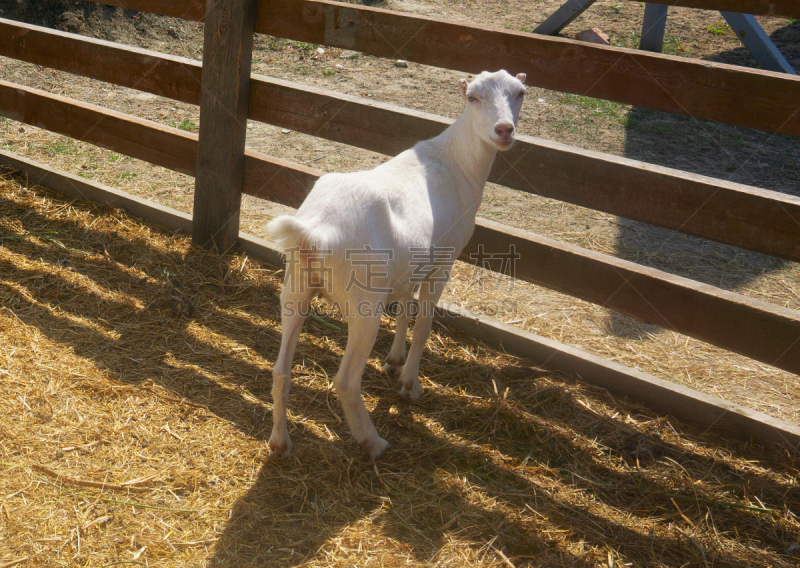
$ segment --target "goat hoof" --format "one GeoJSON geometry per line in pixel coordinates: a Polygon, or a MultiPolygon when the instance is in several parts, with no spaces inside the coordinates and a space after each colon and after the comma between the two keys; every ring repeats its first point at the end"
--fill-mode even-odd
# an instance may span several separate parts
{"type": "Polygon", "coordinates": [[[402,365],[398,365],[391,363],[387,359],[387,362],[383,365],[382,370],[385,373],[392,376],[400,376],[404,367],[402,365]]]}
{"type": "Polygon", "coordinates": [[[401,383],[401,387],[399,391],[400,396],[406,397],[413,402],[419,402],[421,395],[421,386],[417,383],[410,386],[401,383]]]}
{"type": "Polygon", "coordinates": [[[291,441],[287,438],[286,440],[281,442],[275,441],[271,439],[268,444],[269,450],[269,458],[287,458],[291,455],[292,451],[292,445],[291,441]]]}
{"type": "Polygon", "coordinates": [[[371,441],[367,440],[364,441],[359,444],[361,448],[369,454],[370,458],[374,461],[380,458],[390,445],[387,441],[377,436],[376,439],[371,441]]]}
{"type": "Polygon", "coordinates": [[[390,355],[386,359],[386,363],[391,366],[402,367],[405,365],[406,359],[405,355],[398,357],[394,357],[390,355]]]}

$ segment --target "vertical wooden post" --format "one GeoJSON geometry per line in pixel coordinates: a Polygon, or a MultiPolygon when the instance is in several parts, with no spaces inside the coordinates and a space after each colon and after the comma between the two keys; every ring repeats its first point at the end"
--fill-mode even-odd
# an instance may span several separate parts
{"type": "Polygon", "coordinates": [[[224,253],[233,247],[238,237],[244,162],[244,152],[250,93],[250,79],[256,7],[256,0],[209,0],[207,4],[204,40],[200,125],[194,200],[192,237],[195,244],[224,253]]]}
{"type": "Polygon", "coordinates": [[[645,7],[640,44],[640,49],[655,52],[661,52],[662,50],[669,5],[657,4],[648,2],[645,7]]]}

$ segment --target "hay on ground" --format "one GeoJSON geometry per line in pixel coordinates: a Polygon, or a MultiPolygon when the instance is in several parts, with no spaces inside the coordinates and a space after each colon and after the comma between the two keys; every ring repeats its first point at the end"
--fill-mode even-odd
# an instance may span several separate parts
{"type": "Polygon", "coordinates": [[[366,461],[348,435],[331,383],[347,336],[336,316],[325,315],[340,330],[309,320],[298,349],[289,413],[296,455],[286,461],[267,460],[266,440],[271,424],[270,371],[279,347],[279,270],[238,254],[226,259],[190,247],[188,239],[139,222],[114,209],[73,201],[6,177],[0,183],[0,393],[5,406],[0,421],[0,565],[5,566],[395,566],[794,566],[800,557],[798,460],[786,451],[727,442],[660,417],[564,374],[543,372],[523,361],[436,328],[421,365],[425,394],[418,405],[400,399],[393,380],[380,372],[381,357],[389,351],[392,323],[386,320],[364,378],[365,399],[380,432],[393,446],[377,465],[366,461]]]}

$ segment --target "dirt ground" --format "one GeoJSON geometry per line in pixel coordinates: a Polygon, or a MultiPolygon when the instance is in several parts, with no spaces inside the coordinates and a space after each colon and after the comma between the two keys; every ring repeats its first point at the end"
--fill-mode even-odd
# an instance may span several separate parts
{"type": "Polygon", "coordinates": [[[656,415],[565,374],[545,371],[435,327],[423,361],[425,395],[415,405],[398,396],[395,381],[379,370],[392,338],[392,321],[385,321],[364,375],[365,399],[380,432],[393,446],[377,464],[366,461],[350,437],[331,386],[347,338],[340,319],[310,320],[299,344],[289,414],[295,453],[289,460],[266,459],[266,441],[271,427],[270,372],[279,347],[279,271],[238,254],[225,260],[191,247],[189,240],[96,204],[67,200],[47,190],[0,177],[0,401],[0,566],[94,568],[126,565],[160,567],[523,567],[791,567],[800,559],[800,473],[796,454],[724,441],[656,415]]]}

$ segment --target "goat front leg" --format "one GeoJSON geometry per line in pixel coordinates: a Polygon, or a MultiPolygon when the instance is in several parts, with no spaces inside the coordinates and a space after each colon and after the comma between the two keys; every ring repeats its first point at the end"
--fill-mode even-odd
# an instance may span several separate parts
{"type": "Polygon", "coordinates": [[[351,317],[348,321],[348,340],[340,368],[334,380],[334,385],[342,405],[348,425],[355,439],[363,449],[367,451],[373,460],[378,458],[389,446],[388,442],[379,436],[370,418],[361,394],[362,373],[374,345],[380,322],[380,315],[372,314],[366,317],[351,317]]]}
{"type": "Polygon", "coordinates": [[[419,311],[413,328],[411,345],[405,365],[400,376],[401,387],[399,392],[401,396],[406,396],[413,401],[418,401],[421,395],[422,389],[418,378],[421,358],[427,340],[431,331],[435,306],[444,289],[444,282],[422,282],[419,293],[419,311]]]}
{"type": "Polygon", "coordinates": [[[292,360],[309,307],[308,295],[291,291],[291,286],[285,283],[281,296],[282,339],[279,355],[273,370],[273,385],[272,389],[273,405],[273,428],[268,442],[271,457],[287,457],[291,454],[292,446],[287,427],[287,404],[291,381],[292,360]]]}

